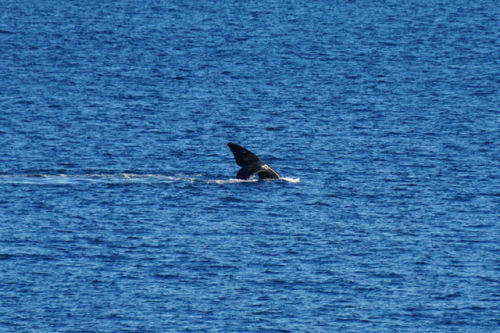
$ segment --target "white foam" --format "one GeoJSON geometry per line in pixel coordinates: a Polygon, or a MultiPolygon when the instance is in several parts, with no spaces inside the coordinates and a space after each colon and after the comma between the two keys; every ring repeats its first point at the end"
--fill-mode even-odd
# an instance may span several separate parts
{"type": "Polygon", "coordinates": [[[298,183],[300,182],[300,178],[283,177],[282,177],[280,179],[284,180],[291,183],[298,183]]]}

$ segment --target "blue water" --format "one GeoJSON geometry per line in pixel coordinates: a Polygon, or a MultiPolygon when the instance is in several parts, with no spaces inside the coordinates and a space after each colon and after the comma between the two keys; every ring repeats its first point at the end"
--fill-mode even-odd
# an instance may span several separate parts
{"type": "Polygon", "coordinates": [[[219,2],[2,0],[0,6],[0,332],[8,332],[454,332],[500,332],[500,10],[496,1],[249,1],[219,2]],[[234,179],[238,168],[226,143],[236,142],[253,151],[286,178],[281,180],[240,182],[234,179]]]}

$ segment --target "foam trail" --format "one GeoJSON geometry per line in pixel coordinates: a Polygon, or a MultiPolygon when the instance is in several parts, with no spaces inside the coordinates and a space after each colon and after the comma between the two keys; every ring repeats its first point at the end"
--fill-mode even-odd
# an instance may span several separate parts
{"type": "MultiPolygon", "coordinates": [[[[252,183],[260,181],[256,178],[246,180],[230,178],[228,179],[204,179],[202,175],[177,175],[173,176],[157,174],[118,173],[114,174],[83,174],[77,175],[59,174],[24,174],[0,175],[0,184],[21,184],[44,185],[68,185],[86,183],[121,184],[140,183],[152,184],[159,183],[172,183],[181,182],[215,184],[227,184],[252,183]]],[[[279,179],[292,183],[296,183],[300,182],[300,178],[295,178],[283,177],[279,179]]]]}
{"type": "Polygon", "coordinates": [[[255,178],[253,179],[245,179],[247,180],[231,178],[229,179],[223,179],[207,180],[206,182],[209,184],[227,184],[246,183],[251,183],[256,182],[259,180],[255,178]]]}

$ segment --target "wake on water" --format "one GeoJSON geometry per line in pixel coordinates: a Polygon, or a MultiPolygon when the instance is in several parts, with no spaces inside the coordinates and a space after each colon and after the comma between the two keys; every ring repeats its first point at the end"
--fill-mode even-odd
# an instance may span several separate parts
{"type": "MultiPolygon", "coordinates": [[[[183,182],[213,184],[227,184],[250,183],[258,182],[258,178],[253,178],[245,180],[231,178],[227,179],[206,179],[199,175],[178,175],[172,176],[157,174],[118,173],[116,174],[89,174],[79,175],[57,174],[36,174],[0,175],[0,184],[25,184],[54,185],[75,184],[84,182],[97,183],[122,184],[139,183],[170,183],[183,182]]],[[[265,181],[283,181],[291,183],[300,183],[300,178],[281,177],[283,178],[272,180],[262,180],[265,181]]]]}

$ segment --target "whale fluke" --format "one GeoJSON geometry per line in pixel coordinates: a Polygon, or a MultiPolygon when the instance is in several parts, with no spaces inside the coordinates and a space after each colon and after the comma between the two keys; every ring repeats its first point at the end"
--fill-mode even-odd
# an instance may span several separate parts
{"type": "Polygon", "coordinates": [[[257,173],[259,179],[279,179],[280,175],[274,170],[269,166],[260,160],[255,154],[243,147],[239,145],[232,143],[227,143],[232,152],[234,156],[235,160],[238,165],[242,167],[237,173],[237,179],[248,179],[257,173]]]}

